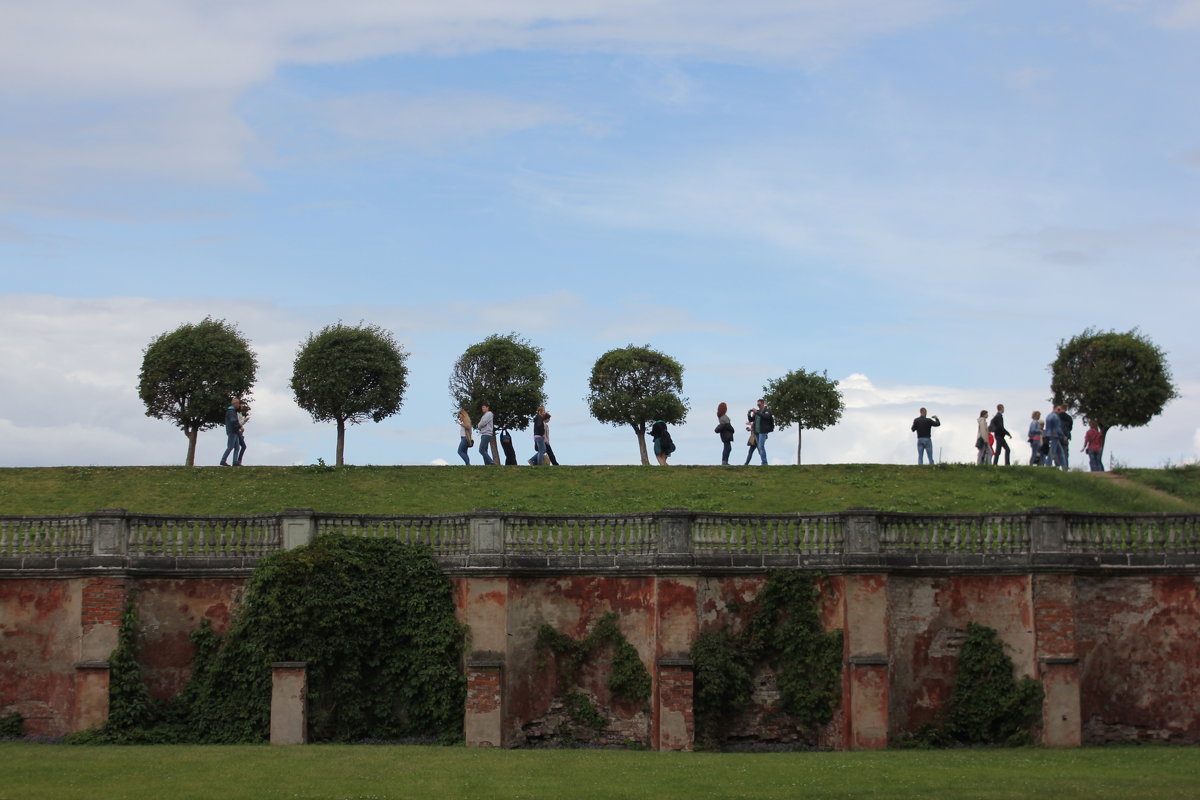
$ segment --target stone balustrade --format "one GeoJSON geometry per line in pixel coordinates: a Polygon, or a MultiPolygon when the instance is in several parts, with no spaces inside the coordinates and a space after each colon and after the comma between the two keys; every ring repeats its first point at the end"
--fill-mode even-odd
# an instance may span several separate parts
{"type": "Polygon", "coordinates": [[[114,568],[157,571],[248,570],[265,554],[306,544],[316,535],[331,534],[389,539],[428,546],[447,571],[572,569],[609,571],[702,568],[740,570],[782,567],[884,570],[909,568],[999,569],[1188,568],[1200,565],[1200,513],[1103,514],[1070,512],[1055,508],[1036,508],[1026,512],[982,514],[911,514],[857,508],[834,513],[734,514],[672,509],[640,514],[516,514],[487,509],[452,515],[374,515],[330,514],[302,508],[257,515],[161,515],[106,509],[83,515],[0,517],[0,572],[114,568]]]}

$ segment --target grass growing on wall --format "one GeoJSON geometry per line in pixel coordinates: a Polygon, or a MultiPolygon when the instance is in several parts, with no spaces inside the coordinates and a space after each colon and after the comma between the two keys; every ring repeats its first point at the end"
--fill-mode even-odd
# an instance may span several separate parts
{"type": "Polygon", "coordinates": [[[402,798],[514,800],[518,798],[655,798],[659,800],[810,798],[841,799],[886,798],[890,800],[1048,798],[1058,800],[1193,800],[1200,767],[1200,747],[1153,747],[1062,750],[1004,749],[768,754],[662,753],[601,750],[514,751],[467,748],[349,746],[155,746],[77,748],[0,742],[0,800],[117,800],[208,799],[237,800],[387,800],[402,798]]]}
{"type": "Polygon", "coordinates": [[[121,508],[142,513],[229,514],[274,512],[290,507],[307,507],[326,512],[427,514],[457,513],[485,507],[515,512],[556,513],[613,513],[653,511],[675,506],[717,512],[823,512],[863,506],[893,511],[936,513],[1010,512],[1052,505],[1078,511],[1131,512],[1200,510],[1200,469],[1135,470],[1128,481],[1117,482],[1100,476],[1029,467],[981,468],[972,466],[821,465],[794,467],[666,467],[608,466],[539,468],[519,467],[248,467],[240,469],[168,467],[73,467],[0,469],[0,514],[82,514],[102,508],[121,508]],[[1173,496],[1148,491],[1141,482],[1173,496]]]}

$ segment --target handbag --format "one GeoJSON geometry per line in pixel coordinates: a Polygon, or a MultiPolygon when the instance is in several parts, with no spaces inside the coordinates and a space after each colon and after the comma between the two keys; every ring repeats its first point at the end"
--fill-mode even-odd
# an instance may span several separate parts
{"type": "Polygon", "coordinates": [[[757,447],[757,438],[754,432],[751,432],[748,439],[747,443],[748,447],[757,447]]]}

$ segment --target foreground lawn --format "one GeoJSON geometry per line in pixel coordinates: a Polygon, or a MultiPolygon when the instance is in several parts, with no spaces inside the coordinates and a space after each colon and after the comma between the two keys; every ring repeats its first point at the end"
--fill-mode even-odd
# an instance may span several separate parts
{"type": "Polygon", "coordinates": [[[120,508],[143,513],[210,514],[263,513],[303,506],[325,512],[426,514],[457,513],[485,507],[517,512],[564,513],[612,513],[653,511],[671,507],[727,512],[824,512],[864,506],[893,511],[948,513],[1024,511],[1037,506],[1056,506],[1079,511],[1130,512],[1200,510],[1200,469],[1139,470],[1122,482],[1091,474],[1030,467],[980,468],[972,466],[820,465],[767,467],[672,467],[602,466],[541,468],[519,467],[249,467],[238,470],[213,467],[81,467],[0,469],[0,514],[57,514],[90,512],[100,508],[120,508]]]}
{"type": "Polygon", "coordinates": [[[1048,750],[890,751],[866,753],[731,754],[594,751],[504,751],[458,748],[364,746],[245,747],[80,747],[0,743],[0,800],[149,800],[294,798],[298,800],[383,800],[393,798],[475,798],[497,800],[508,798],[655,798],[687,800],[710,798],[1019,798],[1147,800],[1195,799],[1200,789],[1200,749],[1177,747],[1048,750]]]}

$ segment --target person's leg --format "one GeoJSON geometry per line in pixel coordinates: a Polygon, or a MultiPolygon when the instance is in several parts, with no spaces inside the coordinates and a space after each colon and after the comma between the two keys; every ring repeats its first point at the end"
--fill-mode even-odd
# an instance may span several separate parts
{"type": "Polygon", "coordinates": [[[721,460],[722,465],[729,465],[729,458],[731,453],[732,445],[731,440],[723,443],[722,459],[721,460]]]}
{"type": "Polygon", "coordinates": [[[244,433],[239,433],[238,438],[238,447],[233,462],[234,466],[241,466],[243,461],[245,452],[247,448],[244,433]]]}
{"type": "Polygon", "coordinates": [[[768,433],[759,433],[757,436],[757,449],[763,466],[768,464],[765,444],[769,435],[768,433]]]}
{"type": "Polygon", "coordinates": [[[236,432],[227,435],[227,447],[222,455],[219,463],[222,466],[229,466],[227,461],[229,454],[237,449],[238,435],[236,432]]]}
{"type": "Polygon", "coordinates": [[[1101,454],[1099,451],[1089,450],[1088,453],[1090,465],[1090,470],[1094,472],[1103,472],[1104,470],[1101,454]]]}
{"type": "Polygon", "coordinates": [[[544,437],[539,436],[535,438],[535,442],[537,451],[536,460],[537,465],[544,465],[546,462],[546,445],[544,437]]]}
{"type": "Polygon", "coordinates": [[[1029,465],[1034,466],[1038,465],[1039,461],[1039,456],[1040,442],[1032,440],[1030,442],[1031,450],[1031,454],[1029,462],[1029,465]]]}
{"type": "Polygon", "coordinates": [[[744,465],[749,465],[752,458],[756,451],[757,444],[748,446],[748,452],[745,460],[744,465]]]}
{"type": "Polygon", "coordinates": [[[469,447],[467,438],[464,436],[460,438],[460,444],[458,450],[458,454],[466,465],[470,465],[469,456],[469,447]]]}
{"type": "Polygon", "coordinates": [[[482,434],[479,451],[483,459],[484,465],[493,465],[494,463],[491,454],[492,435],[482,434]]]}
{"type": "Polygon", "coordinates": [[[1005,437],[998,437],[997,440],[993,457],[993,465],[998,465],[1001,452],[1003,450],[1005,458],[1005,464],[1006,466],[1010,465],[1010,449],[1005,437]]]}
{"type": "Polygon", "coordinates": [[[930,466],[934,463],[932,453],[932,441],[930,437],[917,438],[918,456],[918,464],[922,466],[927,455],[930,466]]]}
{"type": "Polygon", "coordinates": [[[553,450],[552,443],[546,442],[545,448],[546,454],[545,454],[549,464],[557,467],[558,463],[553,450]]]}

